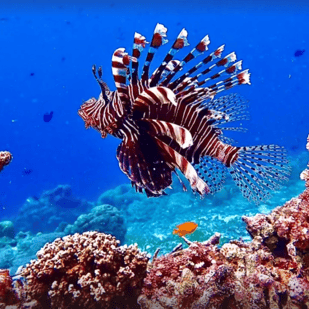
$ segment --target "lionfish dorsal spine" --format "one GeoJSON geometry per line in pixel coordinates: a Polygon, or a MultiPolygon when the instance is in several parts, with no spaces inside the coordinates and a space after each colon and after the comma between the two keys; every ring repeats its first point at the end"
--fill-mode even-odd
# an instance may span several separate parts
{"type": "Polygon", "coordinates": [[[138,74],[139,60],[141,53],[145,47],[148,42],[146,42],[146,38],[142,35],[136,32],[135,31],[134,38],[133,49],[132,56],[137,60],[132,62],[132,74],[131,72],[132,78],[132,84],[133,86],[137,84],[138,80],[138,74]]]}
{"type": "Polygon", "coordinates": [[[153,36],[150,45],[146,58],[146,60],[143,67],[141,79],[143,83],[147,83],[148,84],[149,75],[149,71],[150,65],[158,48],[167,43],[168,41],[166,38],[167,34],[166,36],[167,29],[163,25],[158,23],[155,28],[153,36]]]}
{"type": "Polygon", "coordinates": [[[184,47],[189,45],[187,38],[188,32],[184,29],[183,28],[177,37],[169,51],[166,55],[164,59],[158,68],[151,77],[150,80],[150,87],[157,85],[157,84],[161,77],[162,72],[163,72],[170,61],[172,61],[177,52],[184,47]]]}
{"type": "Polygon", "coordinates": [[[202,54],[206,51],[208,50],[208,46],[210,43],[209,36],[207,35],[184,57],[170,74],[160,83],[161,85],[170,87],[172,90],[173,86],[173,83],[170,84],[170,82],[175,75],[180,71],[183,69],[184,65],[185,65],[193,59],[202,54]]]}
{"type": "Polygon", "coordinates": [[[185,73],[178,78],[172,83],[169,86],[170,89],[176,89],[177,87],[177,92],[181,91],[182,90],[187,86],[193,82],[198,78],[199,74],[193,77],[189,78],[190,74],[191,75],[204,65],[212,61],[217,58],[221,57],[222,53],[224,49],[224,44],[217,49],[206,57],[196,65],[194,66],[185,73]]]}
{"type": "Polygon", "coordinates": [[[182,76],[174,81],[174,82],[169,83],[174,76],[180,71],[183,69],[184,65],[185,65],[198,56],[202,55],[204,52],[208,50],[208,45],[210,44],[210,40],[208,35],[206,35],[184,58],[175,69],[168,77],[164,82],[165,85],[168,85],[169,88],[172,89],[176,88],[181,81],[192,73],[200,67],[201,67],[203,63],[201,63],[195,66],[190,70],[182,76]]]}

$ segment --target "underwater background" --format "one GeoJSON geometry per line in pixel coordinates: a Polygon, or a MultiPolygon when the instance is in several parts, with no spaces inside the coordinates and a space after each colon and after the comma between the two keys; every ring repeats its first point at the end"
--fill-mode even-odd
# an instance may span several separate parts
{"type": "MultiPolygon", "coordinates": [[[[94,229],[114,234],[124,243],[135,243],[152,254],[158,246],[165,254],[181,241],[172,232],[176,225],[188,221],[195,221],[199,226],[189,240],[205,240],[215,232],[222,233],[221,242],[240,238],[250,240],[240,217],[260,212],[267,213],[304,190],[304,183],[298,180],[300,172],[306,167],[308,156],[305,152],[305,142],[308,131],[309,108],[308,89],[309,84],[308,63],[309,58],[308,19],[309,5],[301,1],[266,2],[227,1],[123,2],[55,2],[47,4],[34,1],[5,4],[0,3],[0,150],[9,150],[13,155],[13,162],[0,173],[0,221],[4,222],[0,230],[0,268],[10,268],[13,273],[18,266],[28,262],[45,243],[63,235],[94,229]],[[115,49],[123,46],[130,52],[132,48],[134,32],[140,32],[149,42],[157,22],[168,28],[168,39],[171,44],[183,27],[187,30],[191,48],[206,34],[210,37],[209,53],[225,43],[225,54],[234,51],[251,73],[251,85],[236,87],[224,94],[237,92],[249,101],[250,120],[243,123],[248,133],[227,134],[240,142],[236,145],[278,144],[285,147],[293,170],[289,182],[274,194],[271,199],[259,205],[253,204],[244,199],[232,181],[228,180],[222,191],[203,200],[189,192],[183,192],[181,185],[175,182],[169,196],[148,199],[132,189],[126,176],[120,171],[116,157],[116,150],[120,141],[110,136],[103,140],[94,129],[85,130],[84,122],[76,113],[83,101],[99,95],[100,90],[91,72],[92,64],[103,65],[103,80],[114,90],[114,84],[111,69],[111,56],[115,49]]],[[[156,56],[151,68],[155,69],[162,60],[170,45],[166,45],[156,56]]],[[[185,55],[190,49],[186,48],[178,57],[185,55]]]]}

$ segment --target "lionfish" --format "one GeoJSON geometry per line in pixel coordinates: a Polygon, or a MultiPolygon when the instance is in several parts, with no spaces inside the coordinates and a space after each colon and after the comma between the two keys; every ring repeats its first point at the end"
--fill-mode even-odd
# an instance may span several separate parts
{"type": "Polygon", "coordinates": [[[248,147],[237,147],[232,145],[234,141],[222,135],[224,130],[242,131],[243,127],[230,127],[225,125],[248,118],[247,103],[239,94],[232,94],[213,99],[217,94],[238,85],[250,84],[250,73],[246,70],[242,70],[242,61],[235,62],[236,56],[234,51],[222,58],[224,45],[207,54],[205,58],[187,70],[182,71],[189,62],[206,52],[210,43],[209,36],[205,36],[182,60],[176,60],[175,55],[188,45],[187,32],[184,28],[176,39],[158,68],[150,75],[150,66],[155,54],[161,46],[167,43],[167,29],[161,24],[157,23],[140,76],[139,73],[139,59],[142,51],[148,43],[143,35],[135,33],[132,56],[126,53],[124,48],[118,48],[112,55],[112,69],[116,90],[112,92],[102,78],[102,68],[91,67],[93,74],[101,89],[98,99],[92,98],[83,103],[78,113],[85,122],[86,128],[92,127],[99,131],[103,139],[109,134],[122,140],[116,152],[120,168],[127,176],[137,191],[146,193],[148,197],[157,197],[166,194],[165,189],[171,187],[173,171],[185,189],[185,185],[179,176],[177,170],[181,172],[188,181],[193,191],[203,196],[221,190],[227,170],[246,199],[257,202],[269,198],[269,191],[278,188],[281,183],[287,179],[289,172],[284,148],[276,145],[263,145],[248,147]]]}

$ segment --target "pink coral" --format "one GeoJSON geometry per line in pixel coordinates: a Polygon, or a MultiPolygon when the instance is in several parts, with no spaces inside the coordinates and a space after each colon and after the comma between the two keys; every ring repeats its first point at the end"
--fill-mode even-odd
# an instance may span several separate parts
{"type": "Polygon", "coordinates": [[[3,168],[3,167],[7,165],[11,162],[12,158],[13,158],[11,153],[7,151],[0,151],[0,172],[3,168]]]}

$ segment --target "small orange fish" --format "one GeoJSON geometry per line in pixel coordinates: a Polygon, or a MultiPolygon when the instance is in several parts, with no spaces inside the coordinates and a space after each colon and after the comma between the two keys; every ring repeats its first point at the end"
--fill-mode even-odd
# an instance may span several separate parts
{"type": "Polygon", "coordinates": [[[178,228],[173,230],[173,234],[177,234],[181,237],[194,232],[198,226],[199,225],[193,222],[186,222],[176,226],[178,228]]]}

